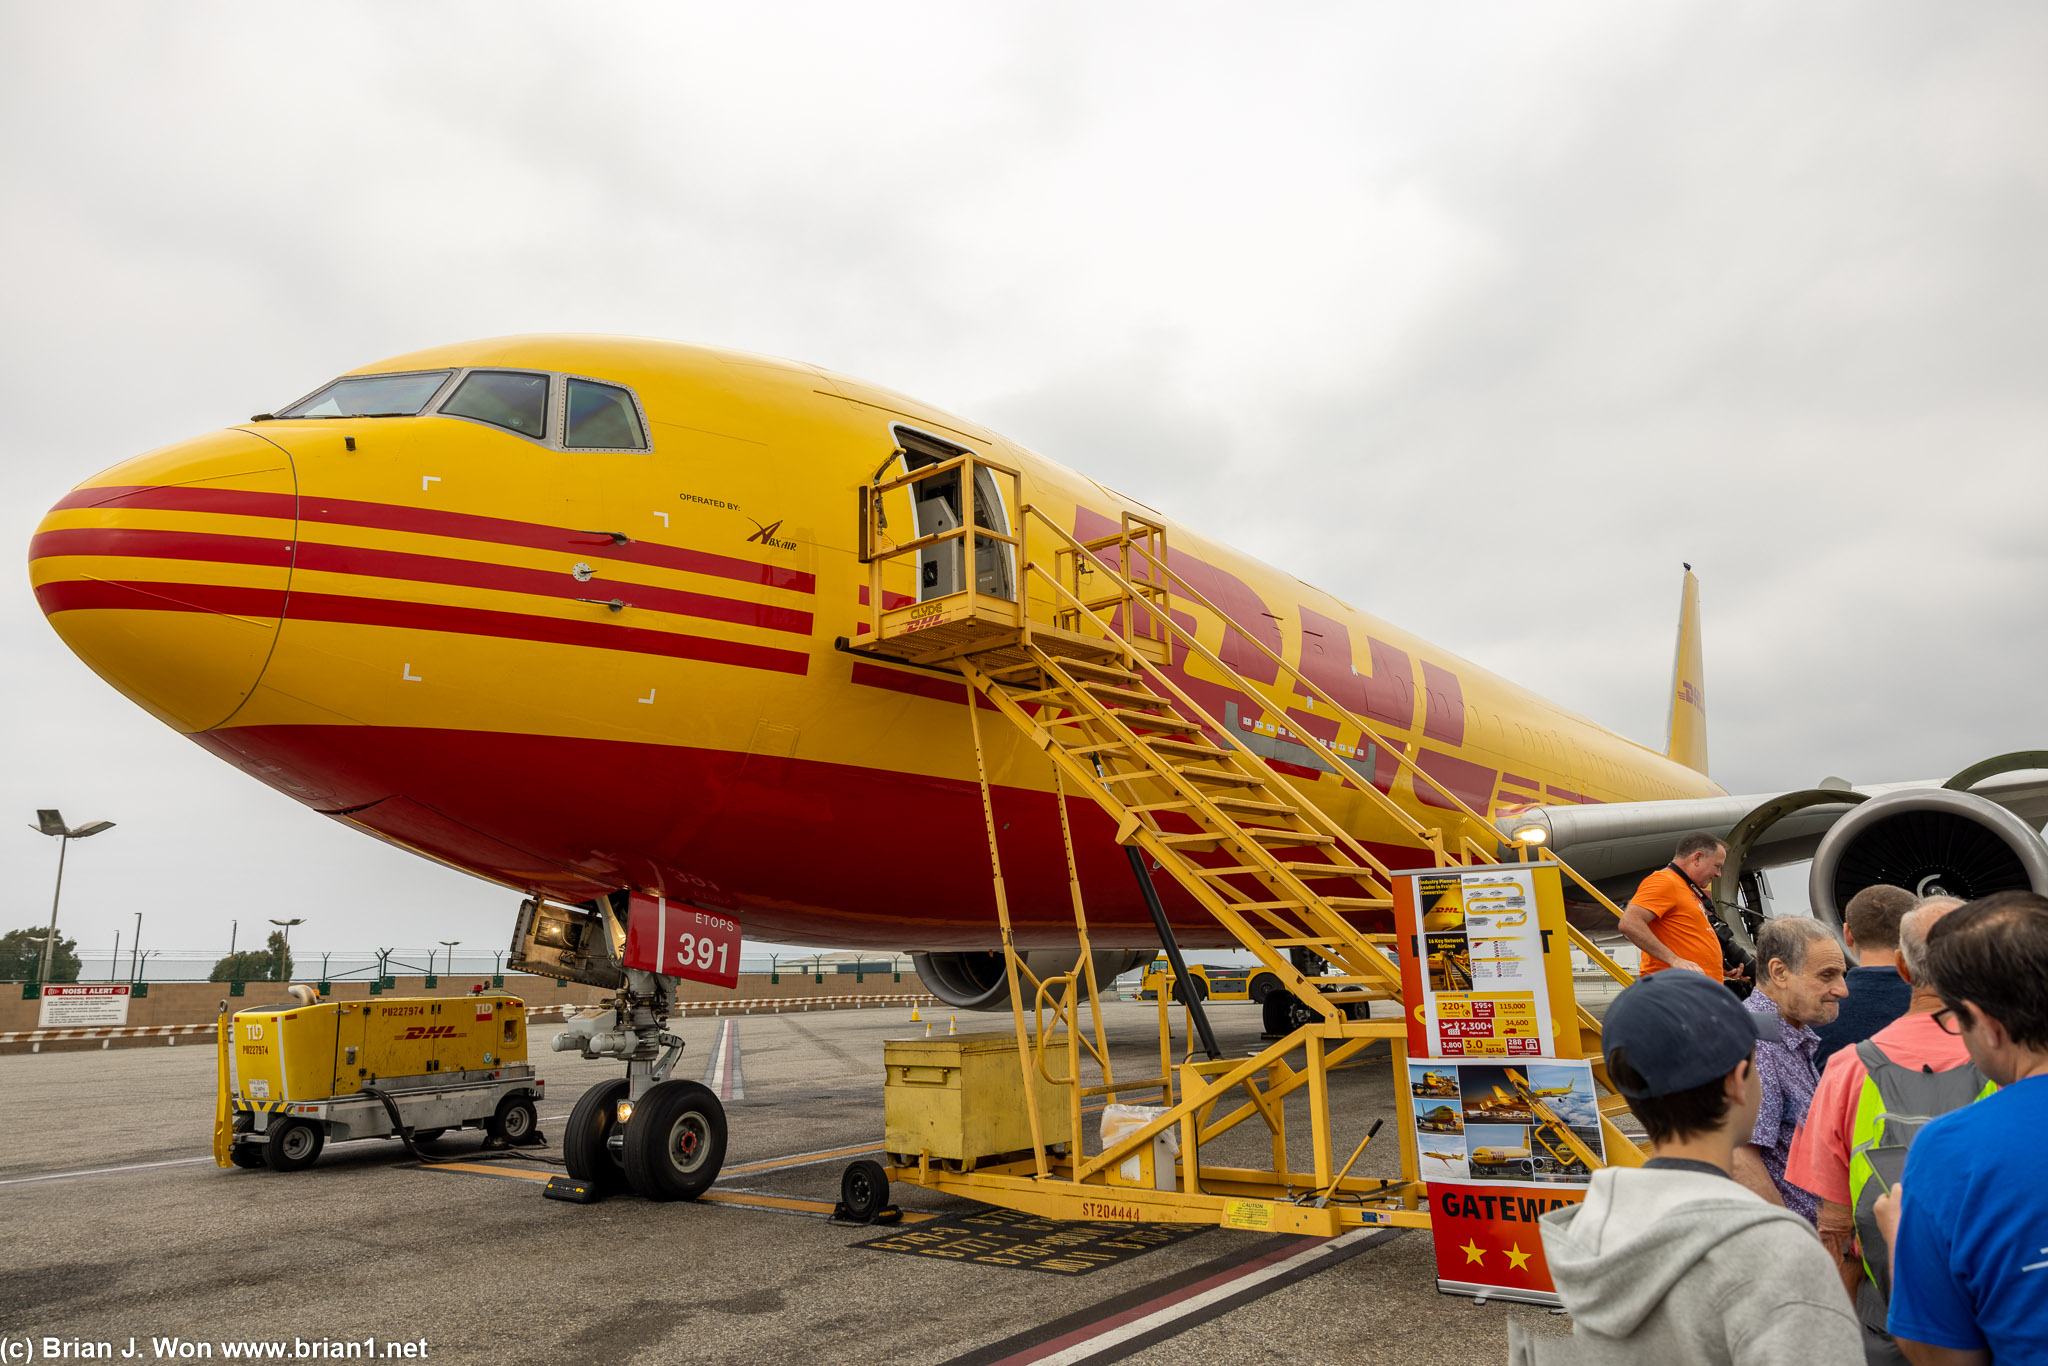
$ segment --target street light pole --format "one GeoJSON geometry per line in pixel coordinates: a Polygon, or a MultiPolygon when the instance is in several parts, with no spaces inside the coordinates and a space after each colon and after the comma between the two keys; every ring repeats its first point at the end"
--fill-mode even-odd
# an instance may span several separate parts
{"type": "Polygon", "coordinates": [[[449,950],[448,965],[446,971],[449,975],[453,975],[453,949],[462,941],[438,941],[449,950]]]}
{"type": "Polygon", "coordinates": [[[54,948],[63,874],[68,845],[73,839],[85,838],[112,828],[113,822],[96,820],[74,829],[66,826],[57,809],[38,809],[38,822],[33,828],[46,835],[60,838],[60,856],[49,927],[43,946],[38,977],[38,987],[48,982],[54,948]]]}
{"type": "Polygon", "coordinates": [[[136,925],[134,935],[134,941],[131,945],[131,982],[137,980],[140,931],[143,915],[139,910],[136,914],[136,925]]]}
{"type": "Polygon", "coordinates": [[[284,919],[271,918],[270,923],[283,927],[284,946],[277,962],[277,980],[282,981],[285,976],[285,968],[289,959],[289,932],[291,927],[303,923],[304,917],[284,919]]]}

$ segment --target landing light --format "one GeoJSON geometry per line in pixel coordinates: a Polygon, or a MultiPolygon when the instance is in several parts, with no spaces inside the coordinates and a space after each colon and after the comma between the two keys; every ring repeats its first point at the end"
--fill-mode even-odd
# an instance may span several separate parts
{"type": "Polygon", "coordinates": [[[632,1100],[622,1100],[617,1103],[616,1112],[617,1122],[623,1125],[630,1121],[634,1106],[632,1100]]]}
{"type": "Polygon", "coordinates": [[[1518,827],[1512,831],[1512,838],[1519,843],[1530,845],[1541,845],[1547,842],[1548,834],[1547,827],[1532,823],[1518,827]]]}

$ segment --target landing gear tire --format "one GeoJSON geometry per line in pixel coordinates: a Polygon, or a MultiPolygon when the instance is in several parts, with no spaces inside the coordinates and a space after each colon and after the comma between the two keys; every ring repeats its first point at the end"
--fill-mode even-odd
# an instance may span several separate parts
{"type": "Polygon", "coordinates": [[[712,1185],[721,1169],[726,1148],[727,1130],[722,1106],[711,1090],[695,1082],[672,1080],[652,1087],[636,1102],[624,1136],[624,1173],[633,1190],[652,1201],[695,1199],[712,1185]]]}
{"type": "Polygon", "coordinates": [[[870,1224],[887,1207],[889,1184],[885,1170],[879,1163],[864,1159],[850,1163],[842,1175],[839,1217],[853,1223],[870,1224]]]}
{"type": "Polygon", "coordinates": [[[537,1113],[530,1098],[517,1095],[508,1095],[502,1099],[487,1126],[488,1137],[494,1142],[515,1146],[524,1145],[531,1140],[537,1129],[537,1113]]]}
{"type": "Polygon", "coordinates": [[[1262,1005],[1262,1023],[1264,1033],[1270,1036],[1284,1036],[1321,1018],[1318,1014],[1291,992],[1282,990],[1268,997],[1262,1005]]]}
{"type": "Polygon", "coordinates": [[[572,1108],[562,1140],[563,1160],[569,1175],[604,1193],[615,1193],[627,1188],[627,1178],[621,1164],[612,1157],[609,1139],[617,1124],[617,1104],[628,1096],[629,1082],[621,1078],[589,1088],[572,1108]]]}
{"type": "Polygon", "coordinates": [[[268,1166],[263,1145],[240,1143],[231,1147],[229,1155],[230,1162],[238,1169],[258,1169],[268,1166]]]}
{"type": "Polygon", "coordinates": [[[322,1129],[303,1120],[286,1119],[270,1128],[265,1148],[265,1159],[272,1170],[283,1173],[299,1171],[311,1166],[317,1159],[324,1145],[325,1135],[322,1129]]]}

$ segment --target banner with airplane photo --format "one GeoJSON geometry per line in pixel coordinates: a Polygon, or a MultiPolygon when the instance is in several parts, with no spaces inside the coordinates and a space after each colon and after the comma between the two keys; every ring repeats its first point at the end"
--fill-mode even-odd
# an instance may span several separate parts
{"type": "Polygon", "coordinates": [[[1441,1291],[1557,1303],[1534,1220],[1546,1211],[1581,1199],[1591,1173],[1606,1162],[1591,1064],[1582,1060],[1533,1059],[1511,1063],[1429,1059],[1406,1063],[1406,1103],[1421,1172],[1427,1180],[1441,1291]]]}

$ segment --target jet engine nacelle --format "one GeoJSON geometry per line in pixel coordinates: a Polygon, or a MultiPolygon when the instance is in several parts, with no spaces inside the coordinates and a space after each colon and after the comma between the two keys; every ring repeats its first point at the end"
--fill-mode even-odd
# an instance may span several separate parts
{"type": "MultiPolygon", "coordinates": [[[[1000,951],[913,954],[913,960],[917,973],[929,991],[947,1005],[960,1009],[979,1011],[1007,1011],[1010,1003],[1004,956],[1000,951]]],[[[1152,954],[1141,950],[1099,950],[1093,953],[1095,975],[1099,988],[1149,959],[1152,954]]],[[[1021,955],[1032,972],[1042,979],[1071,971],[1081,957],[1078,948],[1027,950],[1021,955]]]]}
{"type": "Polygon", "coordinates": [[[1854,894],[1868,886],[1889,883],[1923,896],[1950,895],[1969,901],[2002,890],[2030,890],[2048,894],[2048,845],[2030,825],[2003,807],[1970,792],[1943,788],[1897,790],[1861,803],[1837,820],[1820,842],[1811,865],[1809,896],[1814,916],[1839,931],[1843,908],[1854,894]]]}

